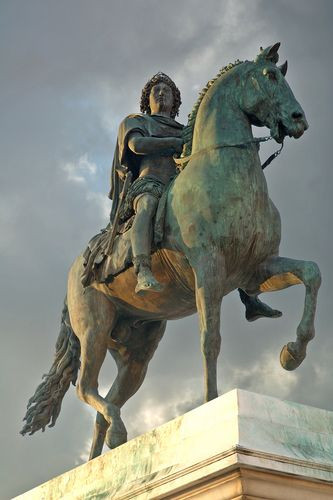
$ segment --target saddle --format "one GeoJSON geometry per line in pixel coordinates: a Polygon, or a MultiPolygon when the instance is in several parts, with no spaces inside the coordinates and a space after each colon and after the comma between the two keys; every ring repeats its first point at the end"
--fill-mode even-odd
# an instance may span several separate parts
{"type": "MultiPolygon", "coordinates": [[[[135,215],[119,226],[118,233],[114,241],[113,248],[110,256],[106,252],[109,236],[112,226],[110,222],[107,227],[103,229],[89,241],[88,245],[83,254],[84,264],[84,270],[81,276],[82,285],[86,287],[90,285],[95,281],[99,283],[109,283],[118,275],[132,266],[131,230],[135,215]]],[[[164,233],[164,221],[165,217],[167,196],[172,183],[169,183],[161,196],[153,222],[153,231],[152,254],[161,246],[164,233]]]]}

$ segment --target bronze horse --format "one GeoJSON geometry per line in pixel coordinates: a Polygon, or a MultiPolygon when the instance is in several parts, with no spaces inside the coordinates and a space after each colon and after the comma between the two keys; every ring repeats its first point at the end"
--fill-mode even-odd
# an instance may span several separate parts
{"type": "Polygon", "coordinates": [[[217,397],[217,359],[220,349],[220,311],[222,298],[236,288],[241,288],[251,295],[278,290],[300,283],[305,284],[305,304],[302,318],[297,330],[296,340],[283,347],[280,358],[282,366],[289,371],[298,367],[305,357],[307,344],[314,337],[314,320],[317,294],[321,279],[316,263],[279,257],[280,231],[280,215],[269,197],[265,177],[261,168],[257,145],[253,137],[251,125],[268,127],[273,138],[280,144],[287,135],[298,139],[308,127],[303,111],[285,80],[286,66],[277,67],[279,43],[260,51],[255,61],[237,62],[226,67],[206,86],[190,117],[188,127],[193,129],[191,145],[185,147],[188,163],[175,180],[168,194],[163,242],[160,249],[153,254],[152,265],[154,274],[165,287],[160,294],[147,293],[144,297],[135,294],[136,277],[132,267],[120,274],[109,284],[94,283],[85,290],[82,285],[83,257],[79,256],[70,269],[67,296],[62,318],[62,327],[57,343],[55,360],[49,373],[29,402],[23,434],[53,425],[60,411],[62,399],[71,382],[75,383],[80,366],[80,373],[77,388],[79,398],[97,410],[97,416],[90,458],[100,455],[105,441],[111,449],[126,441],[126,430],[120,416],[120,408],[141,387],[150,360],[165,330],[167,320],[185,317],[197,311],[199,316],[205,380],[205,402],[217,397]],[[118,374],[108,394],[103,398],[98,391],[98,375],[108,349],[116,361],[118,374]]]}

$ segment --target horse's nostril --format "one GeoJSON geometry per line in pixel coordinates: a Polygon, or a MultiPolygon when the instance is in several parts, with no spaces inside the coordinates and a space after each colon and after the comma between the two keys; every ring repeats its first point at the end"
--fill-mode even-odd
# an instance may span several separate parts
{"type": "Polygon", "coordinates": [[[298,111],[296,111],[292,113],[292,118],[296,120],[299,120],[303,118],[303,113],[298,111]]]}

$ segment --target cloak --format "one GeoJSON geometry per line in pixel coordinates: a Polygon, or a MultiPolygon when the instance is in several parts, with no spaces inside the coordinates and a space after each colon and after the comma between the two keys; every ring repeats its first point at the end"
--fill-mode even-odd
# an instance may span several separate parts
{"type": "Polygon", "coordinates": [[[108,197],[113,201],[110,217],[111,224],[113,222],[119,202],[119,196],[123,187],[123,181],[119,173],[124,167],[133,173],[132,182],[139,177],[140,166],[142,155],[138,155],[132,152],[128,146],[129,135],[134,132],[138,132],[145,137],[181,137],[181,133],[184,126],[171,118],[159,115],[135,114],[131,114],[122,121],[119,127],[117,142],[114,154],[111,172],[111,189],[108,197]]]}

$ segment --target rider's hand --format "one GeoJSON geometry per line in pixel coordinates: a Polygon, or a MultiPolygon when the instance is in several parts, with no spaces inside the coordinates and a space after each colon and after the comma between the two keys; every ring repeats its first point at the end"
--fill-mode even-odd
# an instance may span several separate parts
{"type": "Polygon", "coordinates": [[[120,179],[124,180],[125,179],[128,172],[128,169],[125,167],[121,165],[120,164],[117,168],[117,172],[120,178],[120,179]]]}

